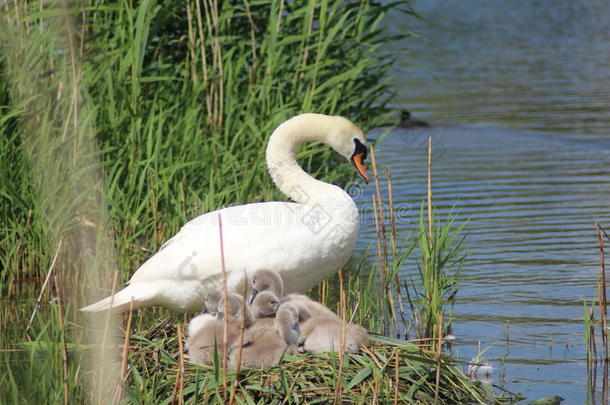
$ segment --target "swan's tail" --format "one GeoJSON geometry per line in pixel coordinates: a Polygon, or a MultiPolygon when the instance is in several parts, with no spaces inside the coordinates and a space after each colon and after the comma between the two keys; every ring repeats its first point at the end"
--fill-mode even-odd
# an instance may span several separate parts
{"type": "Polygon", "coordinates": [[[120,312],[129,311],[132,299],[133,301],[133,309],[141,307],[144,303],[143,297],[138,297],[135,290],[132,286],[127,286],[127,287],[119,291],[112,296],[110,296],[92,304],[82,308],[80,308],[80,311],[87,312],[100,312],[110,310],[114,312],[120,312]]]}

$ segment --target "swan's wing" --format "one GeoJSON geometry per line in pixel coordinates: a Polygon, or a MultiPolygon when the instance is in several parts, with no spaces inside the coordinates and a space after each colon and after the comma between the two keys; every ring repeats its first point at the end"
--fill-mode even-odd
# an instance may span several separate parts
{"type": "Polygon", "coordinates": [[[190,221],[155,254],[146,261],[132,276],[130,283],[168,279],[175,280],[195,280],[204,281],[221,274],[220,236],[219,232],[218,215],[221,214],[224,248],[224,258],[227,271],[240,273],[244,270],[249,273],[261,268],[290,269],[316,259],[321,254],[328,242],[315,227],[303,220],[308,208],[296,203],[280,202],[264,202],[231,207],[205,214],[190,221]]]}

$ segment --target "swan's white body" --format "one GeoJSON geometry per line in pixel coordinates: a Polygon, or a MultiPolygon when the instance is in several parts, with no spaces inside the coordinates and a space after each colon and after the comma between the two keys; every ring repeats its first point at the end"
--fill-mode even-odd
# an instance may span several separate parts
{"type": "MultiPolygon", "coordinates": [[[[345,118],[313,114],[303,114],[281,124],[271,136],[267,149],[267,163],[270,174],[278,188],[295,202],[262,202],[230,207],[201,215],[186,224],[134,273],[127,287],[115,294],[112,304],[110,296],[81,310],[95,312],[109,309],[128,310],[132,299],[135,307],[158,305],[180,312],[201,310],[208,291],[222,287],[222,279],[219,217],[222,222],[225,267],[227,271],[229,289],[238,290],[246,275],[260,269],[273,269],[282,275],[287,292],[303,292],[330,276],[347,262],[353,250],[359,227],[358,209],[350,196],[339,187],[316,180],[299,167],[295,158],[295,152],[299,145],[308,141],[322,141],[354,162],[355,144],[364,142],[363,132],[345,118]]],[[[359,159],[358,171],[365,177],[367,172],[359,159]]]]}

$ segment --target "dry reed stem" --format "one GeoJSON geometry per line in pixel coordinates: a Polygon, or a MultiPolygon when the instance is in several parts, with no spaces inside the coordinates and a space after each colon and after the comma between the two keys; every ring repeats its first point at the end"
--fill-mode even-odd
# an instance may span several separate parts
{"type": "Polygon", "coordinates": [[[342,396],[342,381],[345,346],[346,322],[346,310],[345,293],[343,283],[343,268],[338,271],[340,293],[339,298],[339,314],[342,321],[339,339],[339,349],[338,353],[339,363],[339,368],[336,380],[335,398],[334,399],[333,404],[340,404],[342,396]]]}
{"type": "Polygon", "coordinates": [[[51,277],[53,274],[58,257],[62,246],[63,238],[60,238],[58,242],[56,250],[48,271],[44,282],[35,304],[34,308],[25,331],[27,336],[30,341],[31,339],[27,333],[30,328],[42,299],[42,297],[51,277]]]}
{"type": "Polygon", "coordinates": [[[373,397],[371,403],[374,405],[378,403],[379,391],[379,377],[375,372],[373,378],[374,378],[373,393],[373,397]]]}
{"type": "Polygon", "coordinates": [[[244,0],[245,10],[246,8],[246,14],[248,18],[250,25],[250,37],[252,53],[252,66],[249,72],[249,84],[251,85],[253,84],[254,72],[256,71],[257,67],[256,41],[256,26],[254,22],[250,8],[249,2],[246,0],[244,0]]]}
{"type": "Polygon", "coordinates": [[[602,326],[601,332],[604,351],[604,361],[608,362],[609,358],[608,333],[607,311],[606,275],[605,274],[605,256],[604,245],[602,235],[602,229],[598,222],[596,223],[598,242],[600,253],[600,275],[598,281],[598,300],[600,319],[602,326]]]}
{"type": "Polygon", "coordinates": [[[596,346],[595,337],[595,320],[594,313],[593,309],[590,309],[588,314],[589,320],[590,335],[589,338],[589,350],[588,354],[590,357],[589,362],[596,362],[597,360],[596,346]]]}
{"type": "Polygon", "coordinates": [[[205,37],[203,29],[202,17],[201,10],[201,0],[195,0],[196,7],[197,13],[197,17],[198,29],[200,41],[200,49],[202,62],[202,66],[204,85],[204,90],[206,94],[206,104],[208,115],[207,123],[210,124],[209,117],[209,113],[211,109],[211,100],[209,96],[208,85],[207,66],[207,62],[205,46],[205,37]]]}
{"type": "Polygon", "coordinates": [[[121,384],[126,382],[127,369],[128,359],[129,346],[130,334],[132,319],[134,303],[133,296],[130,302],[130,308],[128,316],[122,354],[122,359],[120,372],[120,376],[112,403],[114,404],[118,404],[122,396],[122,388],[121,384]]]}
{"type": "Polygon", "coordinates": [[[176,381],[173,388],[173,392],[172,405],[176,404],[176,398],[178,399],[177,404],[182,405],[183,403],[184,374],[184,363],[183,337],[181,327],[178,323],[176,326],[177,332],[177,337],[179,348],[179,363],[178,368],[176,374],[176,381]]]}
{"type": "Polygon", "coordinates": [[[439,321],[438,326],[437,336],[436,359],[436,365],[435,388],[435,404],[439,404],[439,397],[441,370],[442,341],[444,319],[443,312],[441,312],[439,321]]]}
{"type": "Polygon", "coordinates": [[[244,285],[242,295],[243,298],[242,303],[242,317],[240,327],[239,345],[238,349],[236,370],[235,377],[235,381],[230,395],[229,404],[230,405],[234,403],[237,387],[239,384],[239,377],[241,369],[241,363],[243,351],[243,344],[245,331],[246,309],[247,304],[246,301],[248,279],[246,272],[244,269],[244,285]]]}
{"type": "Polygon", "coordinates": [[[179,346],[179,361],[180,377],[179,394],[178,405],[183,405],[183,398],[184,380],[185,362],[183,342],[183,334],[180,325],[177,325],[177,335],[179,346]]]}
{"type": "MultiPolygon", "coordinates": [[[[196,42],[193,25],[193,18],[191,8],[191,0],[185,0],[186,4],[187,17],[188,27],[188,33],[189,43],[188,47],[191,59],[194,62],[196,58],[195,53],[195,42],[196,42]]],[[[189,63],[191,70],[191,76],[193,83],[197,84],[198,80],[197,79],[197,75],[195,66],[195,63],[189,63]]]]}
{"type": "MultiPolygon", "coordinates": [[[[227,401],[227,354],[228,332],[228,317],[225,312],[223,322],[223,345],[222,356],[223,384],[223,400],[225,404],[227,401]]],[[[221,214],[218,214],[219,233],[220,243],[221,264],[221,268],[223,276],[223,291],[225,310],[226,313],[228,302],[228,294],[227,277],[224,252],[223,231],[221,214]]]]}
{"type": "Polygon", "coordinates": [[[399,404],[398,403],[399,393],[399,363],[400,365],[399,358],[399,350],[395,350],[395,380],[394,404],[395,405],[399,404]]]}
{"type": "Polygon", "coordinates": [[[393,258],[396,253],[397,248],[395,238],[396,234],[395,219],[395,210],[393,196],[393,187],[391,170],[389,167],[385,167],[386,171],[388,194],[389,205],[390,233],[390,239],[393,258]]]}
{"type": "MultiPolygon", "coordinates": [[[[21,232],[22,237],[19,238],[16,244],[15,251],[15,257],[20,257],[21,255],[20,251],[23,239],[23,238],[27,233],[31,225],[31,222],[33,210],[30,208],[24,225],[21,232]]],[[[22,277],[19,278],[26,278],[25,275],[26,268],[19,266],[18,274],[22,277]]],[[[11,295],[11,287],[13,280],[11,279],[9,283],[8,294],[9,298],[11,295]]],[[[26,335],[31,323],[31,319],[25,331],[26,335]]],[[[36,311],[36,307],[39,305],[36,305],[34,311],[36,311]]],[[[28,339],[31,340],[31,339],[28,335],[28,339]]],[[[47,278],[48,276],[49,270],[47,273],[47,278]]]]}
{"type": "Polygon", "coordinates": [[[149,174],[149,179],[152,197],[151,202],[153,213],[154,226],[155,238],[155,252],[161,244],[160,236],[160,229],[158,213],[158,202],[156,185],[154,179],[153,173],[151,171],[149,174]]]}
{"type": "MultiPolygon", "coordinates": [[[[215,122],[214,110],[215,88],[215,83],[213,79],[210,85],[206,89],[207,119],[207,124],[212,126],[215,122]]],[[[208,2],[208,0],[201,0],[203,1],[206,24],[207,30],[210,38],[214,38],[214,33],[212,31],[212,24],[210,18],[210,12],[208,2]]],[[[211,63],[211,68],[213,74],[216,70],[216,60],[214,50],[214,43],[215,42],[211,41],[212,54],[211,63]]],[[[204,60],[204,71],[207,71],[206,64],[204,60]]],[[[205,55],[205,49],[203,49],[202,55],[205,55]]],[[[203,47],[206,45],[202,45],[203,47]]],[[[200,8],[199,11],[200,14],[200,8]]],[[[203,42],[203,36],[202,39],[203,42]]]]}
{"type": "MultiPolygon", "coordinates": [[[[390,222],[390,238],[392,253],[392,259],[395,259],[397,249],[396,244],[395,208],[394,206],[393,191],[393,186],[391,170],[388,166],[386,170],[388,193],[389,204],[390,216],[389,214],[390,222]]],[[[394,283],[396,290],[396,295],[399,306],[401,320],[403,324],[405,332],[405,338],[408,329],[407,320],[405,317],[405,311],[402,298],[401,285],[397,272],[394,275],[394,283]]]]}
{"type": "Polygon", "coordinates": [[[607,363],[604,367],[604,378],[602,381],[602,398],[601,403],[603,404],[607,404],[608,402],[608,367],[607,363]]]}
{"type": "Polygon", "coordinates": [[[327,280],[323,280],[323,281],[321,284],[321,303],[324,305],[326,305],[327,292],[327,280]]]}
{"type": "Polygon", "coordinates": [[[310,13],[308,21],[307,34],[304,39],[302,43],[301,49],[304,49],[302,61],[301,72],[299,76],[301,79],[304,78],[304,72],[307,65],[308,53],[308,45],[312,30],[315,11],[315,0],[314,0],[312,8],[312,12],[310,13]]]}
{"type": "MultiPolygon", "coordinates": [[[[107,311],[103,334],[102,335],[102,341],[100,347],[100,364],[105,364],[105,357],[106,347],[108,335],[108,330],[110,326],[110,321],[112,313],[111,309],[107,311]]],[[[101,367],[99,377],[98,400],[98,404],[103,404],[103,395],[102,395],[104,376],[104,367],[101,367]]],[[[112,308],[116,292],[116,286],[118,278],[118,270],[114,270],[111,292],[110,308],[112,308]]]]}
{"type": "MultiPolygon", "coordinates": [[[[383,202],[380,189],[379,178],[376,161],[376,157],[375,153],[374,148],[370,148],[371,162],[373,169],[374,174],[377,206],[374,205],[373,209],[378,210],[379,220],[379,225],[378,240],[380,240],[382,252],[386,254],[382,257],[387,257],[386,233],[385,224],[385,219],[383,202]]],[[[380,270],[382,275],[385,287],[387,281],[386,278],[386,270],[384,265],[380,270]]],[[[381,264],[385,264],[383,260],[381,264]]]]}
{"type": "Polygon", "coordinates": [[[373,209],[372,207],[373,213],[375,226],[376,236],[377,234],[376,243],[377,247],[378,269],[378,281],[380,289],[384,285],[383,280],[383,255],[382,251],[381,238],[380,227],[377,210],[377,200],[374,194],[371,195],[372,199],[373,209]]]}
{"type": "Polygon", "coordinates": [[[427,205],[428,209],[427,214],[428,214],[429,236],[429,242],[430,248],[432,248],[433,240],[433,224],[432,220],[433,216],[432,207],[432,192],[431,183],[432,179],[431,175],[432,159],[432,137],[428,137],[428,149],[427,182],[427,205]]]}
{"type": "Polygon", "coordinates": [[[373,361],[375,364],[379,369],[383,369],[383,365],[382,364],[378,358],[375,353],[365,346],[363,348],[362,346],[362,351],[366,353],[373,361]]]}
{"type": "Polygon", "coordinates": [[[56,275],[53,275],[54,282],[54,286],[56,291],[57,296],[57,300],[59,319],[60,324],[59,327],[62,332],[61,335],[62,353],[63,379],[63,383],[64,405],[68,405],[69,403],[68,371],[68,361],[67,348],[64,329],[65,321],[62,304],[62,297],[59,288],[59,286],[56,275]]]}

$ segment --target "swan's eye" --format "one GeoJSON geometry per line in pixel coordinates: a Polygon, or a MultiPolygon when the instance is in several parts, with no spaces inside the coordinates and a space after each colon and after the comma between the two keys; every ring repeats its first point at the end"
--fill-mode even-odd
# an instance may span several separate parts
{"type": "Polygon", "coordinates": [[[352,157],[356,155],[362,154],[362,161],[366,160],[367,154],[367,147],[357,138],[353,138],[355,145],[355,149],[353,154],[352,157]]]}

